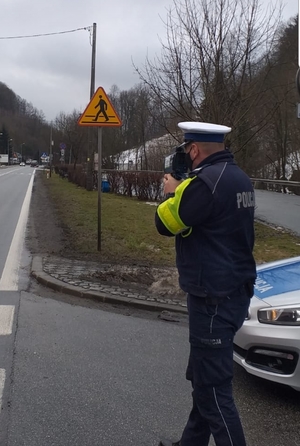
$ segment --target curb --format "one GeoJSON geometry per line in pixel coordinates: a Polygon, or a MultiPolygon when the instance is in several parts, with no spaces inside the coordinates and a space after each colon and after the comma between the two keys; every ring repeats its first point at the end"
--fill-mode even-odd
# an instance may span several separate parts
{"type": "Polygon", "coordinates": [[[187,309],[173,305],[163,304],[163,303],[143,301],[135,299],[131,299],[127,297],[111,295],[107,293],[96,292],[83,290],[76,286],[70,285],[52,277],[43,271],[42,256],[34,256],[32,262],[30,275],[40,284],[55,291],[81,298],[93,299],[103,303],[124,305],[143,310],[160,312],[165,311],[187,315],[188,314],[187,309]]]}

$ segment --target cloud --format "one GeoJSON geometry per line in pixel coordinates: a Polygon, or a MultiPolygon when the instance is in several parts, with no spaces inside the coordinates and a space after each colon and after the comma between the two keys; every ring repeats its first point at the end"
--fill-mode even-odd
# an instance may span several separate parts
{"type": "MultiPolygon", "coordinates": [[[[165,27],[163,22],[167,16],[167,9],[173,5],[172,0],[119,0],[103,2],[94,0],[87,2],[80,0],[13,0],[1,0],[1,37],[53,33],[91,26],[97,22],[96,69],[96,88],[101,85],[107,93],[114,83],[122,90],[132,88],[139,80],[132,64],[132,59],[139,68],[144,65],[147,54],[151,58],[160,53],[161,46],[159,38],[165,38],[165,27]]],[[[45,113],[47,121],[53,120],[61,110],[68,113],[74,109],[83,110],[89,101],[91,68],[91,40],[89,30],[82,30],[77,32],[44,37],[0,40],[1,68],[0,81],[5,83],[17,94],[45,113]]],[[[294,0],[286,0],[285,16],[289,17],[297,13],[297,7],[294,0]]]]}

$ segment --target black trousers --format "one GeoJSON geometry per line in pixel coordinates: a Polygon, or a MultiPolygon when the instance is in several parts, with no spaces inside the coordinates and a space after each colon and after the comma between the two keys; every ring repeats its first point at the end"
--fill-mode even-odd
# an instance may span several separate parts
{"type": "Polygon", "coordinates": [[[181,439],[182,446],[208,446],[211,434],[217,446],[246,446],[246,443],[239,415],[234,402],[232,391],[233,365],[233,339],[236,332],[242,325],[247,313],[250,301],[249,293],[243,288],[234,294],[218,304],[208,304],[200,297],[188,295],[189,325],[190,354],[186,377],[191,381],[193,389],[192,395],[193,399],[192,409],[181,439]]]}

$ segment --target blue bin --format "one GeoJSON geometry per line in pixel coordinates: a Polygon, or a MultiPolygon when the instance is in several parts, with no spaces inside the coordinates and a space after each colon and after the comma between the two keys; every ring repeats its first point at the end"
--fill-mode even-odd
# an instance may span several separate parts
{"type": "Polygon", "coordinates": [[[104,192],[110,192],[110,186],[108,181],[106,180],[102,180],[101,187],[101,191],[104,192]]]}

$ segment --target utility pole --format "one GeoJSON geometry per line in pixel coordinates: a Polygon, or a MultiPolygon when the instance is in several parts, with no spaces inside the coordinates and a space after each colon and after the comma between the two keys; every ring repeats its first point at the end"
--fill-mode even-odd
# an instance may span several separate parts
{"type": "MultiPolygon", "coordinates": [[[[98,152],[98,240],[97,247],[98,251],[101,251],[101,197],[102,175],[102,127],[98,127],[97,134],[97,138],[98,142],[97,146],[98,152]]],[[[97,27],[96,23],[93,23],[93,29],[92,50],[91,73],[90,99],[91,100],[95,92],[95,73],[96,51],[96,27],[97,27]]],[[[92,178],[93,150],[88,150],[91,155],[90,163],[91,169],[91,176],[92,178]]],[[[88,131],[91,132],[92,128],[89,128],[88,131]]],[[[89,145],[91,143],[89,137],[89,145]]]]}
{"type": "MultiPolygon", "coordinates": [[[[98,127],[97,134],[97,138],[98,142],[97,146],[98,152],[98,240],[97,247],[98,251],[101,251],[101,197],[102,175],[102,127],[98,127]]],[[[92,53],[91,72],[90,101],[95,93],[95,73],[96,51],[96,30],[97,26],[96,23],[93,23],[92,53]]],[[[90,163],[91,183],[92,181],[93,150],[89,150],[91,160],[90,158],[89,165],[90,163]]],[[[90,134],[92,129],[90,127],[88,130],[90,134]]],[[[90,137],[89,139],[89,144],[91,144],[90,137]]]]}
{"type": "Polygon", "coordinates": [[[8,161],[8,165],[10,165],[10,156],[9,149],[10,143],[10,139],[8,139],[7,142],[7,153],[8,161]]]}
{"type": "Polygon", "coordinates": [[[7,143],[7,147],[8,161],[8,165],[10,165],[10,144],[13,140],[8,138],[7,143]]]}
{"type": "Polygon", "coordinates": [[[53,144],[52,135],[52,124],[51,122],[50,133],[50,139],[49,156],[49,163],[50,171],[49,176],[51,179],[52,169],[52,148],[53,144]]]}
{"type": "MultiPolygon", "coordinates": [[[[98,240],[97,247],[98,251],[101,251],[101,197],[102,175],[102,127],[98,127],[97,135],[98,145],[97,143],[98,155],[98,240]]],[[[95,93],[95,72],[96,50],[96,23],[93,23],[93,28],[92,51],[91,74],[90,101],[95,93]]],[[[91,176],[92,178],[93,152],[91,149],[90,151],[91,157],[90,161],[91,169],[91,176]]],[[[89,128],[89,132],[91,132],[92,128],[89,128]]],[[[90,144],[90,137],[89,142],[90,144]]]]}
{"type": "Polygon", "coordinates": [[[90,100],[93,96],[95,91],[95,71],[96,51],[96,34],[97,24],[95,23],[93,23],[93,27],[92,46],[92,51],[91,70],[91,75],[90,94],[90,100]]]}
{"type": "MultiPolygon", "coordinates": [[[[90,127],[88,130],[88,151],[87,170],[86,189],[91,192],[93,188],[93,174],[92,176],[93,156],[92,137],[93,131],[90,127]]],[[[91,71],[90,95],[90,100],[93,96],[95,91],[95,72],[96,50],[96,28],[97,26],[95,22],[93,25],[92,48],[91,71]]]]}

